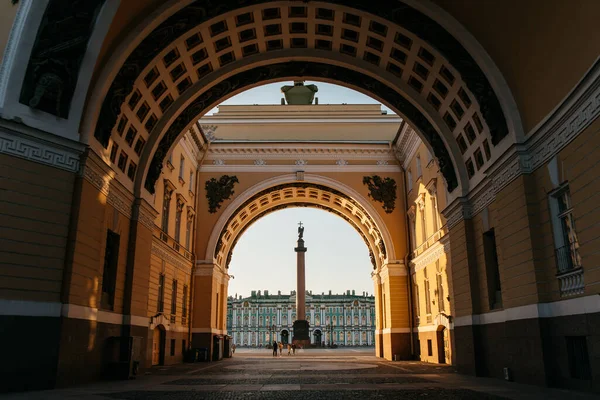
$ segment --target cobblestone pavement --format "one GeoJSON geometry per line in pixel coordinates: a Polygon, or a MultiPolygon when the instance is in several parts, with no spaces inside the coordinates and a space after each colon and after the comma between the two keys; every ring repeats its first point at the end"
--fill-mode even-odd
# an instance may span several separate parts
{"type": "Polygon", "coordinates": [[[236,352],[235,357],[218,362],[189,364],[153,368],[134,380],[102,382],[75,388],[4,395],[0,399],[60,400],[65,399],[99,400],[116,399],[128,400],[249,399],[269,400],[322,399],[474,399],[584,399],[593,398],[586,394],[517,384],[494,379],[477,378],[456,374],[452,367],[418,362],[389,362],[376,358],[369,351],[351,351],[347,349],[336,351],[303,351],[296,355],[273,358],[269,350],[243,350],[236,352]]]}

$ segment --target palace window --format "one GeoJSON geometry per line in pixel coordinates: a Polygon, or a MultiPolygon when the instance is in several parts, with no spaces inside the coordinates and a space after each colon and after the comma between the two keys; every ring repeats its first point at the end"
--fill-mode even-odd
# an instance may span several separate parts
{"type": "Polygon", "coordinates": [[[102,282],[102,290],[101,307],[107,309],[112,310],[114,305],[114,301],[116,282],[119,252],[120,239],[120,235],[108,229],[106,239],[104,263],[102,282]]]}
{"type": "Polygon", "coordinates": [[[419,208],[421,223],[421,233],[422,239],[421,243],[425,243],[428,239],[427,235],[426,222],[426,212],[425,208],[424,194],[423,194],[420,200],[419,204],[419,208]]]}
{"type": "Polygon", "coordinates": [[[187,322],[187,312],[188,292],[188,286],[184,284],[183,288],[182,297],[182,323],[184,326],[187,322]]]}
{"type": "Polygon", "coordinates": [[[439,312],[445,312],[444,291],[443,286],[443,282],[442,277],[443,279],[442,270],[438,259],[436,262],[436,276],[437,292],[437,296],[439,312]]]}
{"type": "Polygon", "coordinates": [[[484,254],[486,269],[487,284],[489,303],[490,309],[502,308],[502,295],[497,254],[495,235],[494,229],[491,229],[483,234],[484,254]]]}
{"type": "Polygon", "coordinates": [[[182,201],[177,201],[176,217],[175,222],[175,239],[179,244],[180,240],[181,226],[181,221],[182,213],[184,205],[182,201]]]}
{"type": "Polygon", "coordinates": [[[194,191],[194,184],[193,186],[194,178],[194,171],[192,170],[190,170],[189,177],[189,191],[193,193],[194,191]]]}
{"type": "Polygon", "coordinates": [[[165,278],[164,274],[160,274],[159,276],[158,289],[157,313],[162,313],[164,310],[164,288],[165,278]]]}
{"type": "Polygon", "coordinates": [[[582,266],[581,259],[579,252],[579,244],[575,228],[575,223],[572,212],[572,208],[570,194],[568,186],[564,185],[553,193],[551,195],[551,203],[552,219],[554,231],[554,239],[556,251],[556,261],[559,274],[566,273],[582,266]]]}
{"type": "Polygon", "coordinates": [[[170,207],[170,203],[172,195],[172,190],[165,184],[165,189],[163,202],[162,219],[161,228],[164,233],[168,234],[169,221],[170,207]]]}
{"type": "Polygon", "coordinates": [[[181,156],[180,160],[179,177],[182,181],[184,177],[185,165],[185,157],[183,156],[181,156]]]}
{"type": "Polygon", "coordinates": [[[426,309],[426,313],[427,323],[431,323],[432,322],[431,313],[431,308],[430,287],[429,278],[428,276],[427,269],[425,266],[424,271],[425,295],[426,309]]]}
{"type": "Polygon", "coordinates": [[[187,250],[190,250],[191,234],[191,230],[193,218],[191,217],[189,213],[188,212],[188,217],[186,223],[186,239],[185,246],[187,250]]]}
{"type": "Polygon", "coordinates": [[[171,313],[172,315],[176,315],[177,301],[177,280],[173,279],[172,284],[172,288],[171,307],[171,313]]]}
{"type": "Polygon", "coordinates": [[[422,168],[420,155],[417,155],[416,158],[416,163],[417,179],[422,176],[422,168]]]}
{"type": "Polygon", "coordinates": [[[408,192],[412,191],[413,185],[412,173],[410,169],[408,170],[407,171],[407,186],[408,192]]]}

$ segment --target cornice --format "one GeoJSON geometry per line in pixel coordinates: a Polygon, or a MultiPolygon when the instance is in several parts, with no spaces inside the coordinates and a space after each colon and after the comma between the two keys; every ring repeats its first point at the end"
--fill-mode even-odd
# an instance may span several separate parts
{"type": "Polygon", "coordinates": [[[175,266],[186,273],[190,273],[192,269],[193,263],[186,259],[178,253],[173,250],[164,244],[159,238],[153,237],[151,254],[155,255],[161,259],[166,261],[175,266]]]}
{"type": "Polygon", "coordinates": [[[71,172],[78,172],[80,168],[80,156],[85,152],[85,145],[71,140],[67,139],[13,122],[5,120],[0,118],[0,154],[6,154],[12,156],[21,158],[41,164],[65,170],[71,172]]]}
{"type": "Polygon", "coordinates": [[[226,165],[203,165],[200,172],[206,173],[215,172],[230,173],[253,172],[272,172],[295,173],[300,169],[307,173],[343,172],[380,173],[397,173],[403,171],[399,165],[379,165],[375,164],[347,165],[289,165],[251,165],[247,164],[241,165],[226,165]]]}
{"type": "Polygon", "coordinates": [[[598,60],[579,83],[555,110],[529,134],[527,141],[523,144],[513,146],[494,162],[486,171],[487,175],[468,196],[468,200],[464,198],[455,200],[456,204],[449,205],[442,213],[448,218],[447,224],[451,229],[459,220],[471,218],[494,201],[498,193],[521,175],[529,174],[546,164],[549,160],[560,152],[591,124],[596,119],[600,117],[600,60],[598,60]]]}
{"type": "Polygon", "coordinates": [[[450,251],[450,246],[449,235],[446,235],[436,242],[430,247],[417,257],[410,261],[410,265],[413,269],[413,273],[421,270],[428,265],[433,263],[439,259],[443,254],[448,254],[450,251]]]}
{"type": "Polygon", "coordinates": [[[117,180],[114,172],[93,150],[89,149],[86,155],[84,164],[81,172],[81,176],[95,187],[107,197],[107,203],[112,206],[122,214],[128,218],[132,218],[132,209],[134,201],[134,195],[117,180]]]}
{"type": "Polygon", "coordinates": [[[405,170],[406,170],[414,154],[418,148],[421,143],[420,139],[416,132],[406,123],[400,134],[400,138],[397,143],[395,151],[396,153],[396,157],[405,170]]]}
{"type": "Polygon", "coordinates": [[[263,160],[270,159],[298,159],[299,157],[309,159],[331,158],[332,157],[348,159],[394,159],[393,154],[388,144],[310,144],[306,145],[298,144],[273,143],[265,144],[227,144],[213,143],[207,156],[208,159],[238,159],[243,160],[248,159],[255,160],[259,158],[263,160]]]}

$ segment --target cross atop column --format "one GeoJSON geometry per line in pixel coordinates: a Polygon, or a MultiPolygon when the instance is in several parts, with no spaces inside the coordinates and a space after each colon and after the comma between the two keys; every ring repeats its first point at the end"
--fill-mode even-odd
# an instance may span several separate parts
{"type": "Polygon", "coordinates": [[[300,228],[302,228],[303,224],[301,221],[300,221],[298,225],[299,225],[300,228]]]}

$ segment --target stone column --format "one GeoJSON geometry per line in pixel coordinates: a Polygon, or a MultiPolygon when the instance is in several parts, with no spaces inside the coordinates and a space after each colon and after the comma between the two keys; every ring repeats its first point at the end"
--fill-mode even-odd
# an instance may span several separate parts
{"type": "Polygon", "coordinates": [[[297,312],[296,319],[299,320],[306,320],[305,309],[305,254],[307,249],[304,245],[304,240],[299,238],[298,242],[298,246],[294,249],[297,254],[297,282],[296,305],[297,312]]]}
{"type": "Polygon", "coordinates": [[[297,254],[297,282],[296,305],[296,319],[293,326],[294,331],[293,342],[304,346],[310,344],[309,328],[309,324],[306,320],[306,314],[305,310],[306,304],[305,293],[306,295],[305,282],[305,254],[308,249],[304,246],[303,233],[304,228],[300,227],[299,230],[299,236],[296,249],[294,249],[297,254]]]}

